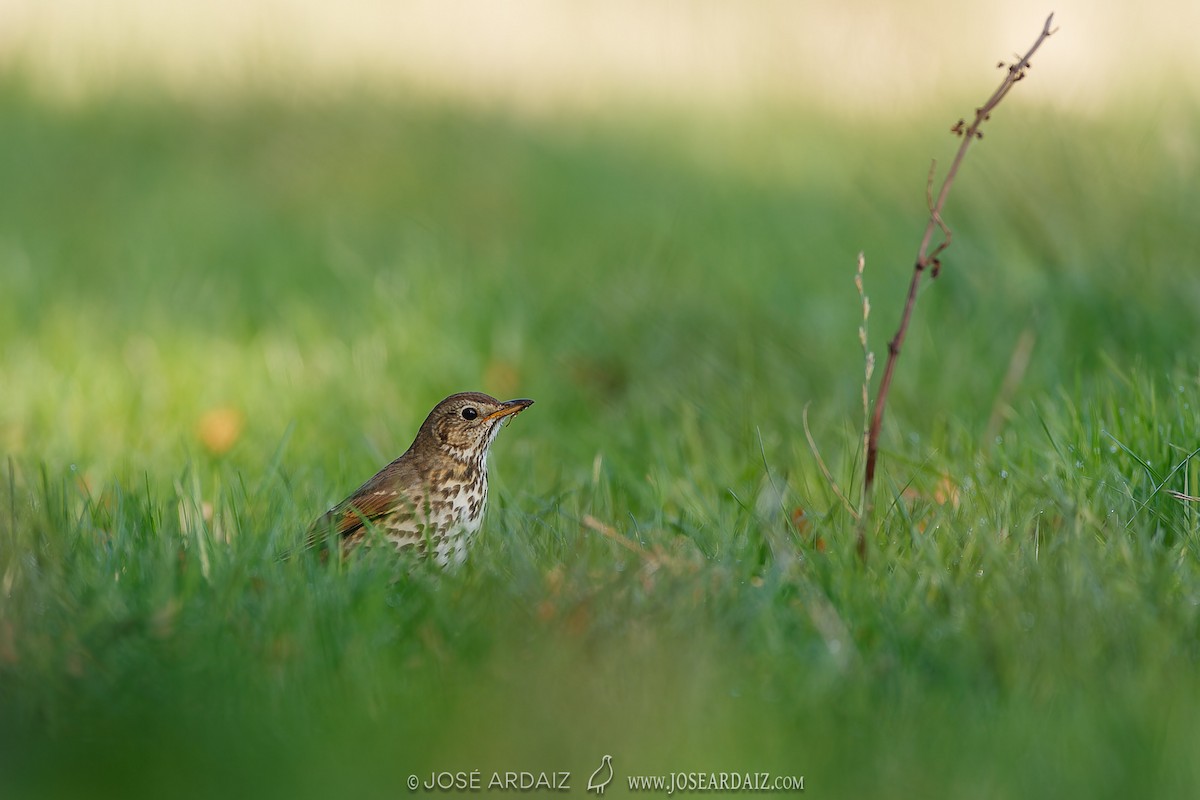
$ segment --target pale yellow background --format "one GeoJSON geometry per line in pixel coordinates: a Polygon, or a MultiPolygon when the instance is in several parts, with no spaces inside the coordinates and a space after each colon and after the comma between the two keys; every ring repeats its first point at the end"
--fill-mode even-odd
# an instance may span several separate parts
{"type": "Polygon", "coordinates": [[[615,102],[656,103],[725,107],[743,104],[810,103],[852,114],[893,113],[935,95],[991,87],[996,61],[1028,46],[1051,10],[1061,31],[1035,63],[1035,77],[1021,92],[1026,100],[1086,112],[1149,98],[1193,100],[1200,83],[1200,0],[1156,0],[1140,3],[1029,0],[894,3],[829,0],[790,2],[783,0],[395,0],[106,0],[0,0],[0,65],[23,68],[47,95],[67,99],[129,79],[186,93],[221,92],[247,86],[277,86],[288,92],[325,92],[352,85],[380,85],[529,110],[594,110],[615,102]]]}

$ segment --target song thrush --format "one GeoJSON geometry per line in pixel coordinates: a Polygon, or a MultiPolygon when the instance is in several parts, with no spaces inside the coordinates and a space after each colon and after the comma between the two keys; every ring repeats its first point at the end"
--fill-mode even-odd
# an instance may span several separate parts
{"type": "Polygon", "coordinates": [[[319,545],[336,535],[345,549],[355,546],[374,531],[400,549],[412,547],[425,556],[431,551],[438,566],[461,565],[473,537],[481,525],[487,497],[487,453],[504,420],[528,408],[534,401],[520,398],[503,402],[482,393],[469,392],[452,395],[437,404],[426,418],[409,449],[318,520],[309,531],[308,546],[319,545]]]}

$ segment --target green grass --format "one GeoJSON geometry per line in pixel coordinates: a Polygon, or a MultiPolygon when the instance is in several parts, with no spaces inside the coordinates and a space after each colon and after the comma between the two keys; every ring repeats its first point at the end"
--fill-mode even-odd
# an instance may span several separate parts
{"type": "Polygon", "coordinates": [[[405,796],[408,775],[463,770],[571,771],[576,793],[606,752],[624,776],[698,770],[804,775],[811,796],[1073,797],[1190,796],[1200,787],[1192,746],[1200,732],[1200,512],[1167,493],[1200,494],[1197,358],[1189,350],[1200,289],[1197,173],[1192,109],[1166,131],[1151,115],[1083,121],[1006,105],[965,167],[946,214],[957,236],[942,277],[922,295],[889,408],[870,561],[855,560],[853,520],[821,474],[802,434],[803,408],[839,484],[856,487],[861,367],[853,258],[865,249],[873,348],[883,356],[920,231],[927,157],[948,158],[955,143],[936,119],[865,125],[779,112],[748,120],[663,114],[537,123],[406,99],[359,96],[301,104],[259,97],[201,104],[122,95],[67,108],[43,104],[12,83],[0,92],[0,434],[0,789],[17,797],[405,796]],[[373,551],[342,565],[275,560],[314,517],[406,447],[422,417],[441,396],[468,388],[537,399],[493,447],[493,497],[484,535],[465,570],[447,575],[373,551]],[[214,453],[197,431],[206,412],[225,407],[246,421],[233,449],[214,453]],[[1035,338],[1029,366],[1011,396],[999,389],[1022,332],[1035,338]],[[597,532],[604,525],[639,547],[640,554],[597,532]]]}

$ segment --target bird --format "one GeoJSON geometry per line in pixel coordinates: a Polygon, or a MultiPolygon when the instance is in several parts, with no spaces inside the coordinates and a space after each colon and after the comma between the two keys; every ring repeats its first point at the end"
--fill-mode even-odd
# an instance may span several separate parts
{"type": "Polygon", "coordinates": [[[611,762],[611,755],[606,754],[602,758],[601,765],[592,774],[589,778],[586,791],[590,792],[594,791],[599,795],[603,795],[607,786],[612,780],[614,776],[614,772],[611,762]]]}
{"type": "Polygon", "coordinates": [[[369,479],[351,495],[327,511],[309,529],[306,547],[326,547],[335,538],[346,552],[377,534],[400,550],[412,549],[424,557],[430,555],[441,568],[456,567],[466,562],[467,550],[482,523],[488,492],[487,454],[503,422],[528,408],[535,401],[524,398],[502,401],[481,392],[464,392],[451,395],[437,404],[425,419],[408,450],[369,479]]]}

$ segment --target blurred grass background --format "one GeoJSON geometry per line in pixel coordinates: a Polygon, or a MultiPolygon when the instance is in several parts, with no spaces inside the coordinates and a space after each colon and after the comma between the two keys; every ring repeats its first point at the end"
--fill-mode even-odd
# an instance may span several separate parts
{"type": "Polygon", "coordinates": [[[928,158],[953,155],[949,126],[994,87],[994,60],[1030,43],[1042,20],[953,11],[919,53],[937,63],[896,73],[914,42],[874,9],[755,4],[739,15],[715,5],[559,9],[532,3],[490,34],[488,10],[467,5],[480,47],[454,71],[439,61],[372,61],[370,41],[430,32],[425,49],[451,63],[471,40],[434,4],[351,9],[337,26],[317,7],[254,5],[242,17],[159,11],[132,2],[110,16],[83,5],[5,5],[7,69],[0,100],[0,447],[6,456],[0,513],[0,783],[15,796],[397,796],[409,775],[437,770],[572,770],[577,792],[606,752],[622,775],[717,769],[806,775],[807,791],[825,796],[1181,796],[1200,784],[1190,753],[1198,729],[1196,514],[1166,491],[1196,495],[1197,362],[1186,346],[1197,310],[1197,109],[1170,24],[1153,41],[1138,18],[1059,13],[1063,27],[971,154],[947,209],[956,237],[942,277],[922,295],[889,410],[878,531],[866,569],[853,559],[853,520],[822,476],[802,432],[803,409],[837,481],[854,487],[861,369],[853,259],[866,251],[872,347],[883,357],[921,229],[928,158]],[[373,552],[340,568],[273,560],[315,516],[403,449],[433,402],[463,388],[539,401],[497,440],[487,532],[466,570],[446,576],[373,552]],[[1122,64],[1143,83],[1094,82],[1096,42],[1117,25],[1150,55],[1122,64]],[[857,30],[874,31],[871,68],[794,47],[783,33],[852,44],[857,30]],[[614,48],[598,18],[642,32],[650,65],[614,48]],[[716,49],[722,92],[679,79],[716,49]],[[520,65],[572,30],[588,42],[534,68],[520,65]],[[972,55],[957,71],[940,48],[972,55]],[[287,20],[272,39],[260,20],[287,20]]]}

